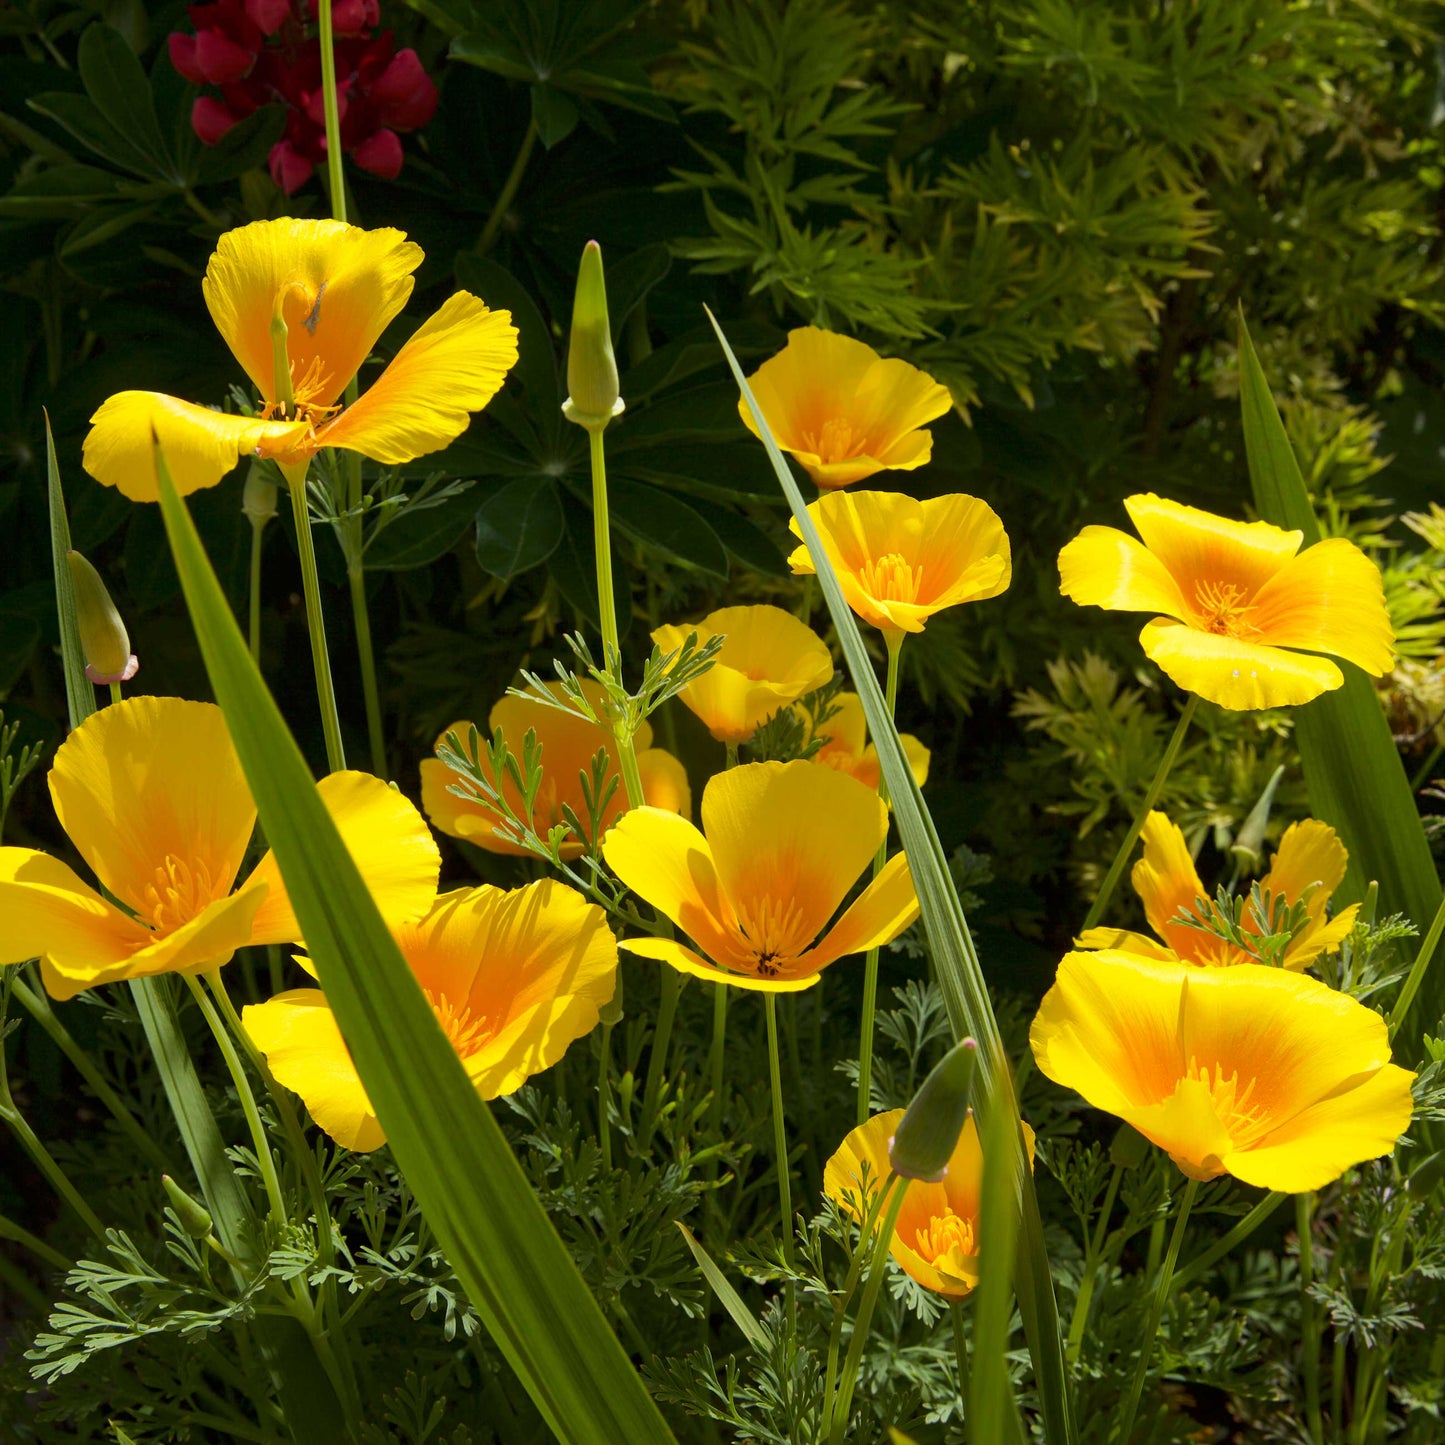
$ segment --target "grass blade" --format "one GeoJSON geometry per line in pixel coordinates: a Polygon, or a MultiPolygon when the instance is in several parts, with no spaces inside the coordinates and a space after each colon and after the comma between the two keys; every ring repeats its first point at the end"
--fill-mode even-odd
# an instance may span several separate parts
{"type": "MultiPolygon", "coordinates": [[[[940,988],[955,1042],[971,1035],[979,1045],[978,1074],[984,1097],[983,1114],[995,1110],[1019,1119],[1010,1073],[974,944],[933,822],[909,766],[858,628],[798,488],[720,326],[708,313],[813,561],[854,686],[862,702],[910,866],[940,988]]],[[[1020,1307],[1038,1381],[1039,1396],[1048,1440],[1058,1445],[1074,1445],[1076,1438],[1057,1310],[1032,1174],[1015,1124],[1015,1176],[1021,1207],[1020,1247],[1015,1272],[1020,1307]]]]}
{"type": "Polygon", "coordinates": [[[251,658],[189,515],[157,455],[161,505],[173,554],[202,654],[319,976],[399,1166],[483,1321],[557,1438],[580,1445],[663,1445],[673,1438],[536,1197],[490,1111],[477,1094],[383,921],[315,788],[312,776],[251,658]]]}
{"type": "MultiPolygon", "coordinates": [[[[1346,677],[1343,687],[1293,711],[1295,730],[1313,814],[1336,829],[1350,852],[1348,870],[1337,901],[1361,901],[1370,881],[1378,881],[1383,912],[1403,912],[1422,930],[1428,926],[1440,903],[1441,887],[1403,765],[1369,677],[1349,662],[1338,662],[1346,677]]],[[[1303,532],[1305,547],[1320,541],[1320,531],[1299,466],[1242,316],[1240,320],[1240,386],[1244,440],[1255,501],[1261,516],[1274,524],[1303,532]]],[[[1445,1011],[1445,972],[1436,969],[1425,981],[1413,1009],[1413,1024],[1428,1027],[1445,1011]]]]}
{"type": "Polygon", "coordinates": [[[765,1351],[768,1347],[767,1336],[730,1283],[703,1246],[682,1221],[675,1221],[705,1278],[730,1317],[754,1349],[765,1351]]]}

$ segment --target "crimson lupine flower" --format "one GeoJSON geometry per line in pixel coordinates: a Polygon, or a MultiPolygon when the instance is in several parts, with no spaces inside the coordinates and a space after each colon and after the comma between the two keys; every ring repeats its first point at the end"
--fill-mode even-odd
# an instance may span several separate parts
{"type": "MultiPolygon", "coordinates": [[[[220,95],[198,96],[192,111],[192,128],[204,144],[215,145],[235,124],[266,104],[281,103],[289,108],[285,132],[269,154],[272,179],[289,195],[305,184],[326,154],[319,40],[308,23],[316,16],[317,0],[265,0],[219,0],[188,8],[196,33],[169,36],[170,59],[181,75],[197,85],[220,88],[220,95]]],[[[437,91],[413,50],[394,51],[391,32],[370,33],[379,20],[379,0],[335,0],[333,18],[342,149],[363,169],[384,179],[394,179],[404,162],[399,134],[425,125],[436,111],[437,91]]]]}

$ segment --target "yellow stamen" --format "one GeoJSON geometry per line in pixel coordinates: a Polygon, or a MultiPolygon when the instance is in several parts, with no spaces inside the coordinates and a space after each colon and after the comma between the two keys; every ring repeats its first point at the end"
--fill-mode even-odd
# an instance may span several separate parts
{"type": "Polygon", "coordinates": [[[1221,1065],[1201,1065],[1191,1054],[1186,1074],[1209,1088],[1215,1114],[1238,1148],[1261,1132],[1265,1111],[1263,1104],[1252,1102],[1257,1080],[1252,1077],[1241,1089],[1238,1071],[1233,1071],[1226,1078],[1221,1065]]]}
{"type": "Polygon", "coordinates": [[[944,1259],[958,1265],[977,1254],[976,1239],[973,1221],[948,1210],[945,1214],[931,1218],[927,1227],[917,1231],[915,1248],[922,1258],[931,1263],[944,1259]]]}
{"type": "Polygon", "coordinates": [[[167,853],[163,863],[154,870],[153,881],[146,887],[141,912],[159,934],[169,933],[197,916],[226,889],[218,889],[204,861],[196,860],[194,864],[167,853]]]}
{"type": "Polygon", "coordinates": [[[443,995],[436,995],[427,989],[426,995],[440,1026],[460,1057],[464,1059],[476,1052],[493,1036],[495,1030],[484,1016],[473,1017],[469,1005],[454,1005],[443,995]]]}
{"type": "Polygon", "coordinates": [[[746,946],[754,956],[756,972],[766,977],[776,976],[782,963],[790,962],[805,950],[814,940],[804,930],[800,907],[792,896],[780,897],[763,894],[737,906],[737,915],[746,946]]]}
{"type": "Polygon", "coordinates": [[[860,571],[860,580],[865,591],[877,600],[913,603],[918,600],[922,584],[923,567],[910,565],[900,553],[889,553],[874,561],[864,564],[860,571]]]}
{"type": "Polygon", "coordinates": [[[1253,610],[1247,590],[1233,583],[1206,581],[1196,585],[1195,604],[1200,614],[1203,629],[1214,634],[1240,638],[1257,635],[1258,629],[1249,622],[1249,615],[1253,610]]]}
{"type": "Polygon", "coordinates": [[[865,432],[855,432],[848,419],[835,417],[827,419],[818,429],[805,431],[802,435],[802,449],[813,453],[825,462],[834,462],[849,459],[865,452],[869,438],[865,432]]]}

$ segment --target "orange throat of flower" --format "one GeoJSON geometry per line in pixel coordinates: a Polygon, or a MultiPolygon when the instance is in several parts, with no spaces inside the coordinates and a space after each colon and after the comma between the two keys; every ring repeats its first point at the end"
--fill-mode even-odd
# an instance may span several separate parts
{"type": "Polygon", "coordinates": [[[294,361],[290,363],[291,387],[294,400],[290,407],[283,401],[271,401],[264,403],[261,419],[305,422],[312,430],[342,409],[339,404],[327,405],[318,403],[317,398],[330,392],[330,373],[322,369],[321,357],[313,357],[310,363],[300,375],[296,374],[294,361]]]}
{"type": "Polygon", "coordinates": [[[892,552],[864,564],[859,570],[859,581],[864,591],[873,598],[883,602],[915,603],[919,600],[925,574],[922,565],[909,563],[900,553],[892,552]]]}
{"type": "MultiPolygon", "coordinates": [[[[1265,1104],[1255,1098],[1257,1080],[1252,1076],[1242,1083],[1237,1068],[1226,1074],[1224,1066],[1201,1064],[1191,1054],[1180,1085],[1192,1083],[1206,1091],[1215,1117],[1229,1139],[1231,1150],[1246,1149],[1268,1131],[1270,1124],[1265,1104]]],[[[1170,1155],[1186,1175],[1204,1181],[1225,1171],[1219,1155],[1211,1154],[1200,1160],[1186,1160],[1177,1155],[1170,1155]]]]}
{"type": "Polygon", "coordinates": [[[1203,581],[1196,585],[1194,602],[1199,625],[1204,631],[1214,634],[1244,640],[1257,636],[1259,630],[1250,619],[1254,609],[1249,590],[1232,582],[1203,581]]]}
{"type": "Polygon", "coordinates": [[[163,862],[154,869],[151,882],[145,887],[137,913],[141,920],[149,924],[158,935],[168,935],[198,916],[211,904],[229,892],[229,881],[214,878],[207,863],[202,859],[187,860],[167,853],[163,862]]]}
{"type": "Polygon", "coordinates": [[[750,959],[752,970],[761,977],[775,978],[813,942],[812,937],[805,927],[801,909],[795,898],[786,892],[760,893],[749,898],[747,905],[735,905],[743,951],[750,959]]]}
{"type": "Polygon", "coordinates": [[[496,1029],[485,1016],[474,1014],[468,1003],[455,1004],[443,994],[426,989],[426,996],[440,1027],[461,1059],[465,1061],[482,1049],[494,1036],[496,1029]]]}
{"type": "Polygon", "coordinates": [[[834,417],[826,420],[819,426],[802,430],[799,449],[815,454],[824,464],[850,460],[865,453],[870,439],[866,433],[856,430],[847,419],[834,417]]]}
{"type": "Polygon", "coordinates": [[[945,1275],[961,1279],[971,1276],[976,1270],[977,1242],[974,1221],[947,1208],[945,1213],[931,1217],[926,1226],[917,1229],[913,1246],[920,1257],[945,1275]]]}

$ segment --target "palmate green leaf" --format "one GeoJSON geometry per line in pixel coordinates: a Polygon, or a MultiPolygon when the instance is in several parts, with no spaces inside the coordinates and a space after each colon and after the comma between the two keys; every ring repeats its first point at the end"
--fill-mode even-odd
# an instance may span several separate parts
{"type": "MultiPolygon", "coordinates": [[[[1295,730],[1313,814],[1336,829],[1350,853],[1345,881],[1335,896],[1340,903],[1362,900],[1369,882],[1379,882],[1381,915],[1402,911],[1423,931],[1440,905],[1441,887],[1402,763],[1369,678],[1351,662],[1338,661],[1346,680],[1341,688],[1293,710],[1295,730]]],[[[1304,532],[1304,546],[1320,541],[1320,530],[1295,456],[1241,314],[1240,323],[1240,387],[1245,448],[1256,504],[1262,517],[1276,525],[1304,532]]],[[[1414,1020],[1422,1024],[1433,1023],[1445,1008],[1445,972],[1437,969],[1425,981],[1415,1002],[1414,1020]]]]}
{"type": "Polygon", "coordinates": [[[163,514],[202,655],[325,991],[401,1170],[490,1333],[558,1438],[579,1445],[660,1445],[673,1439],[524,1176],[489,1108],[481,1101],[394,942],[314,786],[310,772],[252,661],[189,516],[162,466],[158,466],[163,514]]]}
{"type": "Polygon", "coordinates": [[[983,1116],[1002,1112],[1009,1120],[1014,1146],[1014,1172],[1020,1207],[1020,1245],[1014,1267],[1018,1300],[1035,1369],[1047,1440],[1053,1445],[1074,1445],[1077,1439],[1054,1294],[1033,1177],[1022,1145],[1012,1079],[973,941],[936,829],[909,767],[863,641],[797,485],[776,444],[727,339],[708,313],[817,569],[817,576],[878,754],[914,883],[939,985],[955,1041],[971,1036],[979,1043],[978,1080],[984,1099],[983,1116]]]}

